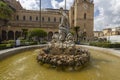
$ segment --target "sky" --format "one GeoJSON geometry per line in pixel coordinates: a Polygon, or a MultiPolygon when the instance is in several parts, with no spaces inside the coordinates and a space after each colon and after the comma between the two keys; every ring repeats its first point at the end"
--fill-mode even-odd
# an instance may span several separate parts
{"type": "MultiPolygon", "coordinates": [[[[120,9],[119,11],[120,7],[120,0],[94,0],[94,29],[95,31],[99,31],[105,28],[110,28],[108,27],[112,28],[120,26],[120,9]]],[[[42,2],[42,8],[50,8],[59,9],[60,7],[64,7],[64,4],[65,0],[41,0],[42,2]]],[[[24,8],[30,10],[39,10],[39,0],[19,0],[23,7],[24,8]]],[[[70,9],[70,6],[72,6],[74,0],[67,0],[67,9],[70,9]]]]}

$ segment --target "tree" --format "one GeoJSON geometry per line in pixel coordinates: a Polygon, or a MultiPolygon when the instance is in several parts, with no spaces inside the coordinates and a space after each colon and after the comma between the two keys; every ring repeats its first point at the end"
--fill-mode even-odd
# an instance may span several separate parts
{"type": "Polygon", "coordinates": [[[22,35],[24,38],[25,40],[27,37],[28,33],[28,29],[22,29],[22,35]]]}
{"type": "Polygon", "coordinates": [[[80,29],[80,27],[79,26],[75,26],[73,30],[75,31],[76,36],[76,40],[78,43],[79,34],[78,33],[80,29]]]}
{"type": "Polygon", "coordinates": [[[1,1],[0,2],[0,19],[3,20],[8,21],[12,16],[13,11],[8,5],[1,1]]]}
{"type": "Polygon", "coordinates": [[[29,32],[29,38],[35,37],[37,40],[38,41],[40,42],[40,38],[45,38],[47,36],[47,32],[43,31],[45,30],[37,29],[35,29],[29,32]]]}

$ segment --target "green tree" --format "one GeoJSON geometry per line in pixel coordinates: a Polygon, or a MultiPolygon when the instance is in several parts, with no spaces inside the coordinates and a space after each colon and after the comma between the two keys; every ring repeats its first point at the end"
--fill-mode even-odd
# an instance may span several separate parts
{"type": "Polygon", "coordinates": [[[24,38],[25,40],[27,37],[28,33],[28,29],[22,29],[22,35],[24,38]]]}
{"type": "Polygon", "coordinates": [[[0,2],[0,19],[3,20],[8,21],[12,16],[13,10],[5,3],[1,1],[0,2]]]}
{"type": "Polygon", "coordinates": [[[45,38],[47,36],[47,32],[43,31],[45,30],[37,29],[33,29],[35,30],[29,31],[29,38],[35,37],[37,40],[37,41],[41,42],[40,41],[41,38],[45,38]]]}
{"type": "Polygon", "coordinates": [[[78,43],[79,34],[78,33],[80,29],[80,27],[78,26],[76,26],[72,29],[75,31],[76,36],[76,40],[78,43]]]}

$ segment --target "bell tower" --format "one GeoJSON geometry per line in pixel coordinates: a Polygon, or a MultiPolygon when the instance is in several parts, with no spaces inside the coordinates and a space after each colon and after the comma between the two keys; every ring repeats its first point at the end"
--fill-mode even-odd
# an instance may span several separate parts
{"type": "Polygon", "coordinates": [[[74,3],[75,4],[71,7],[70,12],[72,16],[73,14],[73,19],[71,16],[71,22],[74,21],[74,23],[70,24],[73,26],[71,27],[79,26],[80,28],[80,33],[79,31],[80,34],[85,33],[86,35],[86,40],[91,40],[93,38],[93,34],[94,22],[94,5],[93,0],[75,0],[74,3]]]}

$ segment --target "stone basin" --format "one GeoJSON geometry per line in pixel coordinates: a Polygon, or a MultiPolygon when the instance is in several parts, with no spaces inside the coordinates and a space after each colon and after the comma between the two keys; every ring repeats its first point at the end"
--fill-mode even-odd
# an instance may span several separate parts
{"type": "Polygon", "coordinates": [[[42,66],[38,63],[36,61],[36,56],[39,55],[34,52],[37,49],[31,49],[31,50],[20,53],[9,57],[5,59],[0,61],[0,80],[120,80],[120,75],[119,77],[120,69],[120,57],[112,55],[117,53],[112,52],[114,53],[113,54],[109,54],[108,49],[106,52],[102,50],[101,51],[94,49],[89,49],[89,50],[91,54],[91,60],[88,66],[85,67],[79,71],[75,71],[67,72],[68,71],[55,70],[51,68],[48,67],[48,68],[42,66]]]}

